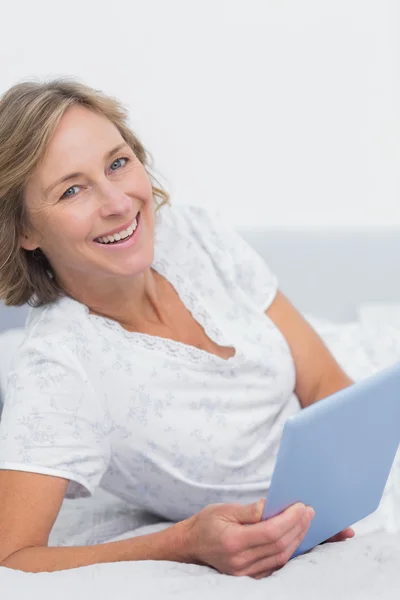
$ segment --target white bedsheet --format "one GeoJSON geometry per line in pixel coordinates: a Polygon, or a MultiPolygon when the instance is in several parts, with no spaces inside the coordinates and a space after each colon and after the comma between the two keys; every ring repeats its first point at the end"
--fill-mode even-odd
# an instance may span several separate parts
{"type": "MultiPolygon", "coordinates": [[[[56,597],[61,599],[73,596],[80,598],[155,598],[178,597],[196,600],[207,596],[207,600],[243,598],[247,593],[253,600],[272,598],[276,600],[294,598],[306,599],[333,598],[393,599],[399,597],[400,581],[400,450],[387,483],[383,499],[377,511],[355,525],[356,537],[346,542],[319,546],[306,555],[297,557],[272,576],[261,581],[224,576],[210,568],[169,562],[146,561],[105,564],[52,573],[30,574],[0,567],[0,595],[8,600],[16,599],[45,600],[56,597]]],[[[366,305],[359,308],[358,321],[341,325],[306,316],[320,334],[338,361],[352,378],[359,380],[400,360],[400,305],[381,306],[366,305]]],[[[166,527],[169,523],[157,523],[152,515],[134,511],[123,502],[100,490],[92,499],[65,500],[50,538],[50,545],[74,545],[99,543],[140,535],[166,527]]]]}

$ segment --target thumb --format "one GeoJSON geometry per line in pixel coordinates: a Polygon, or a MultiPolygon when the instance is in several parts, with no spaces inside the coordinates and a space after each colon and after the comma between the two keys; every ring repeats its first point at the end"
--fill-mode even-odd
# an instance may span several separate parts
{"type": "Polygon", "coordinates": [[[238,522],[242,524],[249,524],[256,523],[260,521],[263,513],[265,503],[265,499],[263,499],[251,504],[245,505],[236,504],[234,515],[238,522]]]}

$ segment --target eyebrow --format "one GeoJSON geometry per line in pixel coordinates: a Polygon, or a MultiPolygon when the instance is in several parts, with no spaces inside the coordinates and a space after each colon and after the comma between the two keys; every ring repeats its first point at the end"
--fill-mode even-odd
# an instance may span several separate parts
{"type": "MultiPolygon", "coordinates": [[[[62,183],[76,178],[85,175],[81,172],[75,172],[77,173],[72,173],[64,176],[56,181],[46,188],[44,192],[45,196],[46,196],[56,187],[62,183]]],[[[123,142],[105,154],[104,160],[109,159],[113,155],[124,147],[129,145],[125,142],[123,142]]]]}

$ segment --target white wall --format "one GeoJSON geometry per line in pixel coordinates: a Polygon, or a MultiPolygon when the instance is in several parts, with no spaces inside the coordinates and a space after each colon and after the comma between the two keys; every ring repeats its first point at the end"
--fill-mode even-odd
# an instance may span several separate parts
{"type": "Polygon", "coordinates": [[[295,228],[340,226],[365,228],[400,226],[399,187],[399,54],[395,39],[400,23],[396,0],[214,0],[120,0],[114,3],[102,0],[70,0],[64,3],[26,0],[2,5],[0,47],[0,92],[23,78],[72,75],[121,99],[130,109],[132,126],[154,156],[157,173],[175,201],[207,205],[221,209],[234,224],[295,228]]]}

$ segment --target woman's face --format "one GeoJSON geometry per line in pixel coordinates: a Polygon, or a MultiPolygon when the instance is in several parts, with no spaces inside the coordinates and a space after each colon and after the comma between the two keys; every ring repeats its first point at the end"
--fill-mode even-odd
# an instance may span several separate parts
{"type": "Polygon", "coordinates": [[[28,250],[40,248],[48,258],[61,284],[67,289],[74,289],[78,285],[105,282],[105,278],[117,278],[123,283],[124,278],[144,272],[152,264],[154,247],[154,208],[151,181],[143,166],[129,146],[125,142],[117,128],[108,119],[83,107],[73,106],[63,116],[50,143],[45,156],[25,188],[25,204],[32,229],[21,237],[21,245],[28,250]],[[105,243],[105,236],[114,232],[123,232],[112,239],[116,241],[105,243]],[[135,226],[135,218],[139,212],[138,225],[133,234],[131,225],[135,226]]]}

